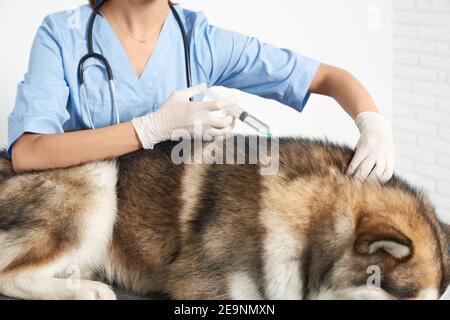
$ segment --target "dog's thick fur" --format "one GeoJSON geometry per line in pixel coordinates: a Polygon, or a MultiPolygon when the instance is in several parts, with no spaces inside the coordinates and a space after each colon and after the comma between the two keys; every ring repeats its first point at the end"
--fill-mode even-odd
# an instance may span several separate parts
{"type": "Polygon", "coordinates": [[[176,165],[170,160],[174,143],[162,143],[154,151],[139,152],[111,161],[96,163],[67,169],[17,175],[13,172],[10,160],[3,153],[0,157],[0,294],[26,299],[112,299],[116,296],[106,283],[140,294],[162,292],[175,299],[435,299],[445,291],[450,278],[448,227],[439,222],[432,207],[423,195],[396,177],[384,186],[368,183],[361,184],[343,174],[353,155],[353,150],[328,143],[301,139],[281,139],[280,144],[280,169],[277,175],[262,176],[258,165],[176,165]],[[381,286],[367,286],[378,274],[381,286]]]}

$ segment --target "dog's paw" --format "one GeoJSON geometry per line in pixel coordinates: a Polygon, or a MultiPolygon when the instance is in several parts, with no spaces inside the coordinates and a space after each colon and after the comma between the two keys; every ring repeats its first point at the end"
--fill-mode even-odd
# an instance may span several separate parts
{"type": "Polygon", "coordinates": [[[100,282],[90,281],[83,280],[79,289],[75,290],[74,300],[115,300],[117,299],[116,295],[110,286],[107,285],[100,282]]]}

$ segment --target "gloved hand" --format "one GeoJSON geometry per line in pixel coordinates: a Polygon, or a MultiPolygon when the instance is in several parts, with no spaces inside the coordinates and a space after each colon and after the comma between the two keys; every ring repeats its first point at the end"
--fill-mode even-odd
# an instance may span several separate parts
{"type": "Polygon", "coordinates": [[[192,102],[188,99],[201,93],[206,87],[206,85],[199,85],[194,87],[174,92],[159,110],[142,117],[133,119],[132,123],[142,144],[144,149],[153,149],[156,144],[164,141],[171,140],[172,134],[175,130],[184,129],[188,130],[191,136],[197,138],[202,138],[205,130],[209,136],[224,136],[230,133],[234,126],[235,119],[230,115],[217,112],[226,108],[236,103],[236,99],[230,98],[215,101],[203,102],[192,102]],[[195,132],[199,126],[203,126],[202,132],[195,132]]]}
{"type": "Polygon", "coordinates": [[[368,179],[371,181],[385,183],[389,181],[393,175],[394,169],[394,163],[395,159],[392,132],[390,126],[381,114],[373,112],[363,112],[356,117],[355,122],[361,134],[359,141],[356,147],[356,153],[348,169],[347,174],[361,181],[368,179]]]}

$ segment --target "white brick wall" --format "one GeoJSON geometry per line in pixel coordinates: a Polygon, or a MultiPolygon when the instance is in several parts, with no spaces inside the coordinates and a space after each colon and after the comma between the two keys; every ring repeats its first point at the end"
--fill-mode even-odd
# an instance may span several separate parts
{"type": "Polygon", "coordinates": [[[431,197],[439,213],[446,221],[450,223],[450,0],[394,0],[395,7],[394,22],[394,130],[397,153],[397,165],[399,173],[415,184],[424,188],[431,197]]]}

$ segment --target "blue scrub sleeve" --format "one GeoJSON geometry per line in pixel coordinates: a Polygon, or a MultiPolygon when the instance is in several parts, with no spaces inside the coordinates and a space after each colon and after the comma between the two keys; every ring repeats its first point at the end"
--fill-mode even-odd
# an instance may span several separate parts
{"type": "Polygon", "coordinates": [[[203,15],[194,28],[194,41],[195,63],[199,64],[206,78],[210,80],[209,86],[221,86],[239,89],[243,91],[267,98],[276,100],[301,112],[306,104],[310,95],[309,89],[320,65],[319,62],[286,49],[282,49],[261,42],[254,38],[211,26],[203,15]]]}
{"type": "Polygon", "coordinates": [[[66,108],[69,94],[69,89],[65,80],[60,46],[58,36],[56,31],[57,27],[49,15],[44,21],[38,30],[33,43],[30,56],[28,71],[24,79],[18,86],[16,100],[14,108],[8,119],[8,139],[7,154],[11,156],[12,148],[15,141],[26,132],[42,134],[51,134],[64,132],[63,125],[70,117],[66,108]]]}

